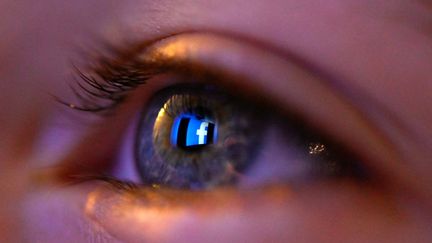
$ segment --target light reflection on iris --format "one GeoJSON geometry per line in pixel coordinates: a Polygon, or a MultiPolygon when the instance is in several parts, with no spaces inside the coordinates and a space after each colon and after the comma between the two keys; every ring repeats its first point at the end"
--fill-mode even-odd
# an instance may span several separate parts
{"type": "Polygon", "coordinates": [[[171,143],[173,146],[177,146],[184,149],[202,147],[212,144],[216,142],[216,137],[217,127],[215,123],[210,120],[198,116],[193,114],[182,114],[175,119],[171,131],[171,143]]]}

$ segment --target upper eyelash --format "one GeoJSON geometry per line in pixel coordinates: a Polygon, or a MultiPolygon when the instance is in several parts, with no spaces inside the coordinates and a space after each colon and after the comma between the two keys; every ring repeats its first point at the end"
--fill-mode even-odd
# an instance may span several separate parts
{"type": "Polygon", "coordinates": [[[190,76],[192,74],[196,77],[204,78],[208,80],[217,80],[222,76],[218,70],[213,70],[195,63],[185,63],[169,60],[161,60],[151,61],[142,58],[141,54],[155,43],[162,40],[176,35],[181,33],[177,33],[163,37],[137,43],[122,43],[119,45],[113,45],[106,42],[102,42],[104,48],[102,52],[97,52],[96,55],[90,55],[84,50],[84,59],[92,61],[92,64],[82,67],[82,68],[72,64],[76,83],[69,85],[78,102],[69,102],[55,96],[54,98],[60,103],[67,106],[72,109],[104,115],[109,114],[127,99],[129,93],[155,76],[169,71],[190,76]]]}
{"type": "Polygon", "coordinates": [[[129,92],[146,83],[149,79],[162,72],[162,67],[148,63],[144,63],[141,59],[137,58],[139,53],[147,46],[138,45],[126,50],[111,47],[107,52],[112,55],[100,55],[95,64],[82,69],[74,65],[73,66],[76,83],[69,85],[72,91],[77,99],[77,103],[71,103],[57,97],[55,97],[58,102],[71,108],[77,110],[102,114],[106,114],[113,110],[127,98],[129,92]],[[89,70],[88,72],[82,70],[89,70]]]}

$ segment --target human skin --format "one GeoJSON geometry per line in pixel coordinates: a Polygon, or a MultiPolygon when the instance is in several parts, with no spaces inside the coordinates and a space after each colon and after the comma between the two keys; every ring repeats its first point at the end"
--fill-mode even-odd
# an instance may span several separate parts
{"type": "MultiPolygon", "coordinates": [[[[213,1],[175,0],[147,1],[143,0],[111,1],[6,1],[0,3],[0,34],[0,93],[0,196],[0,233],[2,242],[44,242],[121,241],[240,242],[262,242],[266,241],[299,242],[432,242],[432,226],[432,124],[432,46],[432,4],[428,1],[370,1],[336,0],[329,1],[303,0],[266,1],[250,0],[213,1]],[[73,125],[71,134],[54,136],[64,147],[57,147],[55,152],[40,145],[45,131],[50,131],[50,118],[60,116],[59,106],[49,94],[69,98],[70,94],[67,84],[72,81],[70,60],[80,46],[97,48],[100,42],[144,41],[185,32],[212,34],[231,41],[214,44],[215,48],[237,41],[254,47],[244,50],[234,44],[231,48],[244,56],[259,57],[262,49],[300,67],[337,94],[328,99],[317,96],[310,100],[306,91],[296,97],[283,87],[302,88],[301,81],[293,82],[275,75],[264,85],[259,81],[249,83],[263,88],[264,95],[273,97],[280,106],[304,111],[303,118],[317,121],[312,124],[359,154],[376,177],[373,183],[365,185],[349,181],[334,181],[308,185],[294,193],[282,186],[259,192],[240,194],[234,190],[222,191],[215,195],[202,194],[199,200],[188,194],[178,196],[170,209],[130,200],[102,183],[92,182],[66,186],[56,179],[57,165],[75,160],[90,161],[96,158],[75,148],[85,143],[84,137],[104,136],[102,141],[111,141],[121,134],[106,135],[110,129],[127,126],[130,119],[117,117],[96,122],[105,126],[103,131],[94,126],[73,125]]],[[[240,58],[234,71],[245,72],[252,65],[259,67],[249,72],[266,77],[283,72],[274,65],[261,65],[257,58],[247,62],[240,58]]],[[[157,87],[136,93],[135,99],[145,101],[157,87]]],[[[139,102],[123,109],[123,117],[130,117],[139,102]]],[[[102,151],[113,144],[105,142],[91,149],[102,151]]],[[[64,115],[63,121],[71,117],[64,115]]]]}

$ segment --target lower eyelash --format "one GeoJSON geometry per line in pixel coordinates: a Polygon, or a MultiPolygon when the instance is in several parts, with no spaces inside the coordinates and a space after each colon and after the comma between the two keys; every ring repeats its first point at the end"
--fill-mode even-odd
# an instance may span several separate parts
{"type": "Polygon", "coordinates": [[[109,175],[98,173],[94,173],[96,174],[84,174],[70,175],[69,174],[68,179],[73,182],[70,183],[81,183],[89,181],[99,181],[107,183],[113,187],[115,189],[121,191],[125,191],[132,192],[137,190],[140,186],[134,182],[121,180],[115,178],[115,177],[109,175]]]}

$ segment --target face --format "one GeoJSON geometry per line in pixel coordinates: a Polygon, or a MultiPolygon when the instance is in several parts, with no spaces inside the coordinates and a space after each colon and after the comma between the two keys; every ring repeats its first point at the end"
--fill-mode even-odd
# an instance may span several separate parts
{"type": "Polygon", "coordinates": [[[427,1],[280,0],[262,1],[255,0],[207,1],[192,0],[62,1],[46,1],[36,3],[29,1],[4,1],[0,10],[2,18],[0,48],[0,185],[0,233],[2,242],[94,242],[268,242],[432,242],[431,224],[432,204],[432,111],[432,65],[431,4],[427,1]]]}

